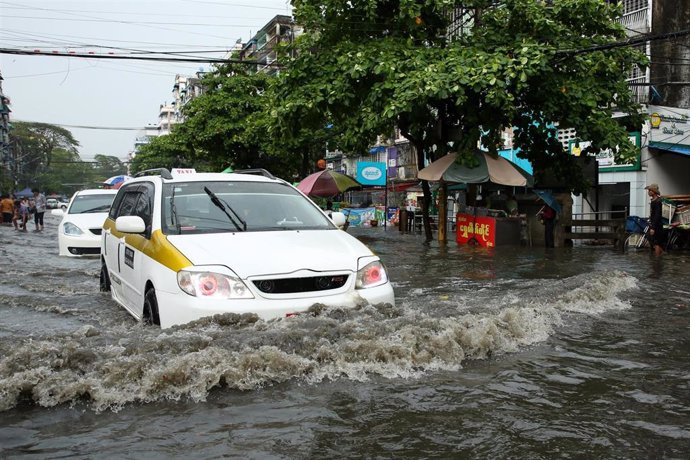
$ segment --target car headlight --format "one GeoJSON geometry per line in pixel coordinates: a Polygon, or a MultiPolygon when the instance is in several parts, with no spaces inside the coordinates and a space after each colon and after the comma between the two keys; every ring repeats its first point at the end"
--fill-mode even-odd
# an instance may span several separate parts
{"type": "Polygon", "coordinates": [[[78,227],[72,223],[71,222],[67,222],[63,224],[63,233],[67,235],[78,236],[83,234],[84,232],[78,227]]]}
{"type": "Polygon", "coordinates": [[[195,297],[221,299],[249,299],[254,297],[243,281],[238,277],[211,271],[198,271],[182,270],[177,273],[177,279],[179,287],[186,293],[195,297]]]}
{"type": "Polygon", "coordinates": [[[369,288],[382,285],[388,282],[387,273],[383,264],[379,261],[372,261],[357,271],[357,274],[355,288],[360,289],[369,288]]]}

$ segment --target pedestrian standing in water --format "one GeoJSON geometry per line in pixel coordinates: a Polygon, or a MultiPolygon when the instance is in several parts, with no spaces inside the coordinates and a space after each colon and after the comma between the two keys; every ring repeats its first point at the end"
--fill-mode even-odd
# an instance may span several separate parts
{"type": "Polygon", "coordinates": [[[21,200],[17,199],[15,199],[13,205],[14,203],[12,222],[16,232],[20,230],[21,216],[21,200]]]}
{"type": "Polygon", "coordinates": [[[657,257],[664,253],[665,239],[665,232],[663,227],[662,214],[662,202],[658,184],[650,184],[645,187],[650,198],[650,211],[648,235],[650,240],[650,244],[653,252],[657,257]]]}
{"type": "Polygon", "coordinates": [[[15,229],[20,231],[27,232],[27,225],[30,213],[29,204],[28,199],[24,198],[23,199],[15,201],[15,207],[16,211],[15,218],[15,229]],[[17,223],[19,224],[17,227],[17,223]]]}
{"type": "Polygon", "coordinates": [[[14,214],[14,200],[8,195],[2,195],[2,199],[0,201],[0,210],[2,213],[2,223],[8,225],[12,225],[13,218],[14,214]]]}
{"type": "Polygon", "coordinates": [[[34,206],[35,210],[34,215],[35,232],[39,232],[43,230],[44,226],[44,215],[47,206],[47,202],[45,196],[37,189],[33,189],[34,202],[34,206]]]}
{"type": "Polygon", "coordinates": [[[557,212],[547,204],[545,204],[538,213],[538,216],[544,226],[545,242],[545,247],[549,248],[553,248],[555,246],[554,241],[554,233],[555,223],[557,212]]]}

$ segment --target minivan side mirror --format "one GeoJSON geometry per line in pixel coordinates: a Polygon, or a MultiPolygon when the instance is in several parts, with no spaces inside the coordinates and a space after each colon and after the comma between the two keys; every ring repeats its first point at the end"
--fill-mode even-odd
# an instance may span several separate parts
{"type": "Polygon", "coordinates": [[[139,216],[121,216],[116,219],[115,224],[116,230],[120,232],[127,233],[144,233],[146,229],[145,223],[143,219],[139,216]]]}
{"type": "Polygon", "coordinates": [[[337,227],[342,228],[345,224],[347,220],[346,216],[341,212],[332,212],[330,217],[333,222],[337,227]]]}

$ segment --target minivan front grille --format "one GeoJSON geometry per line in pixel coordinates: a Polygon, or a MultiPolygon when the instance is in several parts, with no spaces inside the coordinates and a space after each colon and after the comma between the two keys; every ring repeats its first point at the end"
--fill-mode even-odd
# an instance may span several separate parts
{"type": "Polygon", "coordinates": [[[340,288],[345,285],[348,279],[349,275],[344,274],[340,275],[332,275],[311,277],[295,278],[285,278],[257,280],[252,282],[261,292],[271,294],[280,294],[331,290],[340,288]]]}

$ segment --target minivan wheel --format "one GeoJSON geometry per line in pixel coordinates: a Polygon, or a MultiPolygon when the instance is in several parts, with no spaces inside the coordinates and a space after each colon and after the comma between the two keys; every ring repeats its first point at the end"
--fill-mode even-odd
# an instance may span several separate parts
{"type": "Polygon", "coordinates": [[[104,260],[102,260],[100,275],[100,292],[109,292],[111,289],[111,283],[109,277],[108,270],[104,260]]]}
{"type": "Polygon", "coordinates": [[[149,287],[145,294],[144,303],[143,320],[145,324],[156,325],[160,326],[160,321],[157,300],[154,287],[149,287]]]}

